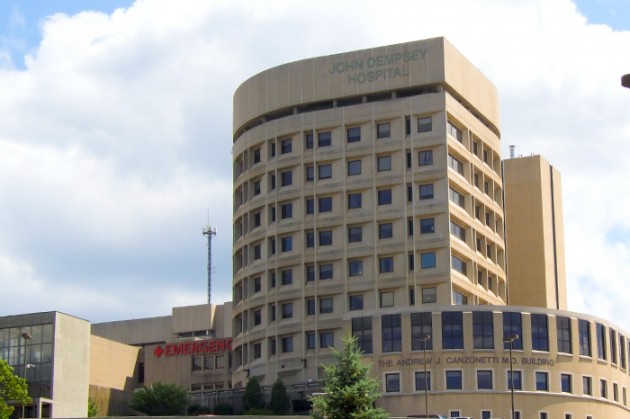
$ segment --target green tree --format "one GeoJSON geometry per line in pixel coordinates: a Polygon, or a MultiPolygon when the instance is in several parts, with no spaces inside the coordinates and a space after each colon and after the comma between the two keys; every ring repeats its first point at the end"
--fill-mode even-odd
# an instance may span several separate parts
{"type": "Polygon", "coordinates": [[[340,419],[376,419],[387,418],[387,414],[383,409],[375,407],[375,402],[381,395],[378,390],[379,383],[369,375],[371,366],[364,364],[361,360],[362,353],[355,337],[348,335],[343,338],[344,347],[342,351],[335,350],[335,355],[338,363],[325,366],[325,378],[323,382],[323,390],[324,394],[312,397],[315,418],[340,419]]]}
{"type": "Polygon", "coordinates": [[[243,409],[245,413],[253,409],[263,409],[265,406],[265,404],[260,385],[256,377],[251,377],[248,381],[245,388],[243,400],[243,409]]]}
{"type": "Polygon", "coordinates": [[[95,417],[99,415],[99,411],[98,406],[95,400],[90,397],[88,399],[88,417],[95,417]]]}
{"type": "Polygon", "coordinates": [[[23,405],[31,402],[31,399],[28,394],[28,389],[26,381],[15,374],[13,368],[4,360],[0,358],[0,419],[8,419],[14,410],[14,406],[8,406],[6,402],[9,400],[16,401],[23,405]]]}
{"type": "Polygon", "coordinates": [[[185,415],[189,399],[187,390],[184,388],[175,384],[169,384],[155,383],[148,387],[143,388],[134,392],[130,405],[132,409],[143,413],[149,416],[162,416],[185,415]]]}
{"type": "Polygon", "coordinates": [[[286,390],[286,388],[279,377],[274,383],[272,388],[271,397],[269,407],[275,415],[281,415],[285,414],[289,411],[290,405],[290,399],[286,390]]]}

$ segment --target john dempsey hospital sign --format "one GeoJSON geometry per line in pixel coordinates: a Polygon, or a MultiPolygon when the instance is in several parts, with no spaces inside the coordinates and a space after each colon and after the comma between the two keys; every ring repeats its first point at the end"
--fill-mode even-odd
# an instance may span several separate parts
{"type": "Polygon", "coordinates": [[[415,49],[415,50],[385,54],[375,56],[361,59],[345,60],[333,62],[329,70],[329,75],[346,75],[348,84],[363,84],[363,83],[409,76],[409,69],[408,64],[415,61],[424,60],[427,52],[426,48],[415,49]]]}

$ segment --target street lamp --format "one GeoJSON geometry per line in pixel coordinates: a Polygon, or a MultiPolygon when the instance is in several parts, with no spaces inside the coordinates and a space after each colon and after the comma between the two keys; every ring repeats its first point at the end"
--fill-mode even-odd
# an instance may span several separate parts
{"type": "MultiPolygon", "coordinates": [[[[23,371],[23,378],[26,382],[27,359],[27,345],[27,341],[32,339],[32,337],[29,333],[25,332],[21,334],[24,344],[24,350],[23,371]]],[[[22,405],[22,416],[20,417],[24,418],[25,416],[25,402],[23,402],[22,405]]]]}
{"type": "Polygon", "coordinates": [[[630,74],[625,74],[627,75],[623,75],[621,79],[621,84],[623,87],[630,88],[630,74]]]}
{"type": "Polygon", "coordinates": [[[509,336],[504,336],[503,341],[505,343],[509,343],[509,349],[510,371],[510,378],[511,400],[511,419],[515,419],[515,414],[514,391],[514,380],[513,365],[512,356],[513,342],[519,339],[519,334],[514,334],[509,336]]]}
{"type": "Polygon", "coordinates": [[[424,381],[425,403],[425,417],[428,417],[428,385],[427,364],[426,351],[427,343],[431,338],[431,334],[426,334],[421,336],[420,340],[423,344],[424,370],[424,381]]]}

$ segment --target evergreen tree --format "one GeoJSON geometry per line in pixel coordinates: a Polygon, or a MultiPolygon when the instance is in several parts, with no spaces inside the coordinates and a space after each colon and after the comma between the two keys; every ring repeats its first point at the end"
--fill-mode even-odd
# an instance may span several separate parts
{"type": "Polygon", "coordinates": [[[287,391],[282,381],[279,377],[275,382],[272,388],[271,397],[269,408],[277,415],[281,415],[285,414],[289,411],[290,405],[290,400],[287,391]]]}
{"type": "Polygon", "coordinates": [[[0,419],[8,419],[14,410],[14,406],[8,406],[6,402],[10,400],[23,404],[29,403],[31,400],[28,394],[28,389],[26,381],[22,378],[17,376],[14,372],[13,368],[4,360],[0,357],[0,419]]]}
{"type": "Polygon", "coordinates": [[[256,377],[253,377],[249,379],[245,388],[243,400],[243,409],[245,413],[253,409],[264,409],[265,404],[260,385],[256,377]]]}
{"type": "Polygon", "coordinates": [[[325,366],[325,378],[323,382],[324,395],[312,397],[315,418],[340,419],[378,419],[387,418],[387,412],[380,408],[375,408],[375,402],[381,395],[378,391],[379,383],[369,375],[371,367],[362,363],[361,358],[362,353],[356,339],[349,335],[343,338],[344,347],[342,351],[334,351],[338,363],[325,366]]]}

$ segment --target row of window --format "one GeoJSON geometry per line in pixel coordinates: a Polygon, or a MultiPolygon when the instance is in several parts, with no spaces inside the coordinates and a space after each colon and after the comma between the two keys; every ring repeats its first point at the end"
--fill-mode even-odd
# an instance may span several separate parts
{"type": "MultiPolygon", "coordinates": [[[[441,349],[464,349],[463,311],[446,311],[441,313],[441,349]]],[[[494,313],[483,311],[472,312],[473,328],[472,332],[473,349],[491,350],[495,348],[497,337],[494,332],[494,313]]],[[[433,339],[424,337],[433,336],[433,317],[431,312],[411,313],[411,328],[409,336],[412,351],[433,349],[433,339]]],[[[401,314],[381,315],[382,353],[402,351],[403,338],[401,314]]],[[[549,317],[545,314],[532,313],[529,317],[531,334],[530,339],[532,350],[550,352],[549,325],[549,317]]],[[[522,338],[523,334],[522,312],[502,312],[503,336],[517,336],[512,342],[503,341],[503,349],[523,350],[522,338]]],[[[373,354],[372,329],[373,317],[358,317],[352,319],[352,332],[365,354],[373,354]]],[[[567,317],[555,316],[557,335],[556,343],[558,352],[569,354],[573,353],[571,334],[571,319],[567,317]]],[[[317,309],[320,314],[333,313],[334,296],[323,296],[316,299],[310,297],[305,299],[305,316],[314,315],[317,309]]],[[[619,346],[620,368],[627,369],[627,352],[630,348],[628,340],[609,327],[610,345],[619,346]]],[[[579,354],[585,356],[590,356],[590,352],[584,353],[585,348],[590,348],[591,342],[582,335],[584,324],[590,330],[591,322],[581,319],[577,322],[579,326],[579,354]]],[[[348,296],[348,306],[350,311],[363,309],[363,295],[358,293],[348,296]]],[[[281,318],[286,320],[294,316],[293,301],[278,303],[281,318]]],[[[394,307],[394,291],[384,291],[379,294],[380,307],[394,307]]],[[[254,326],[262,324],[262,308],[252,310],[254,326]]],[[[271,323],[276,320],[277,304],[269,304],[269,318],[271,323]]],[[[244,319],[238,316],[235,321],[235,330],[237,335],[243,327],[241,323],[244,319]]],[[[427,288],[427,299],[434,298],[435,288],[427,288]]],[[[604,325],[596,323],[598,329],[604,325]]]]}
{"type": "MultiPolygon", "coordinates": [[[[464,390],[464,370],[444,370],[444,389],[435,388],[432,382],[432,371],[414,371],[414,391],[464,390]]],[[[550,375],[548,371],[534,371],[533,389],[523,388],[523,371],[515,370],[512,372],[506,371],[505,388],[509,390],[531,390],[548,392],[551,388],[550,375]]],[[[476,383],[475,390],[497,390],[494,377],[495,371],[491,369],[476,369],[476,383]]],[[[385,373],[384,380],[385,393],[399,393],[403,391],[401,383],[401,373],[397,372],[385,373]]],[[[561,373],[559,377],[560,393],[575,393],[573,374],[561,373]]],[[[582,395],[593,396],[593,378],[589,376],[582,376],[582,395]]],[[[607,379],[599,379],[599,397],[604,398],[609,398],[607,379]]],[[[619,383],[612,383],[612,400],[619,402],[619,383]]],[[[623,386],[623,404],[627,405],[627,391],[623,386]]]]}
{"type": "MultiPolygon", "coordinates": [[[[463,144],[475,156],[481,161],[491,167],[495,172],[499,174],[500,157],[485,145],[475,134],[468,138],[468,130],[465,136],[462,128],[456,123],[449,119],[446,126],[447,134],[463,144]]],[[[336,130],[324,129],[303,133],[303,151],[310,150],[317,148],[326,148],[332,146],[335,141],[336,130]]],[[[237,158],[234,165],[234,178],[245,172],[248,167],[252,167],[262,162],[262,146],[255,146],[237,158]]],[[[277,156],[291,154],[294,150],[295,136],[288,136],[280,139],[272,139],[267,141],[267,154],[269,160],[277,156]]],[[[363,126],[359,125],[345,128],[345,140],[347,144],[359,143],[364,139],[363,126]]],[[[431,116],[416,117],[416,132],[420,134],[433,131],[433,120],[431,116]]],[[[392,122],[384,122],[375,123],[376,139],[392,138],[392,122]]],[[[411,125],[411,116],[406,116],[405,121],[405,135],[410,135],[412,130],[411,125]]]]}

